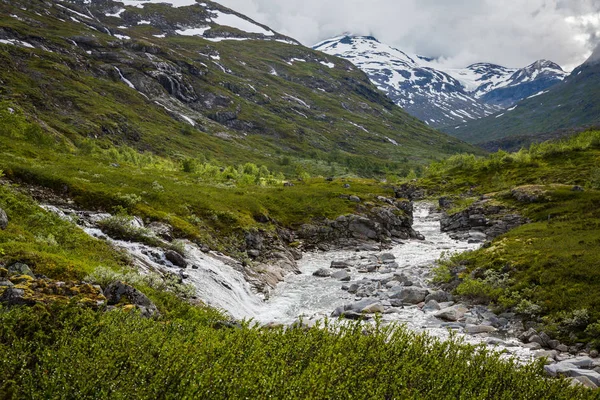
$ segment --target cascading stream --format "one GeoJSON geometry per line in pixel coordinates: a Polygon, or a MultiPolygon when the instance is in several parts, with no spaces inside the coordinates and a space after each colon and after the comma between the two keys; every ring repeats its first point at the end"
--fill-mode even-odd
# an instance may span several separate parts
{"type": "MultiPolygon", "coordinates": [[[[431,204],[417,202],[415,206],[413,227],[425,236],[425,241],[411,240],[398,244],[385,253],[392,253],[398,266],[392,271],[359,272],[358,268],[349,268],[351,281],[346,283],[334,279],[313,276],[313,272],[330,266],[332,261],[359,259],[379,254],[370,252],[340,251],[309,253],[298,263],[301,274],[288,276],[273,292],[267,301],[253,291],[241,272],[232,267],[236,262],[216,252],[204,253],[194,244],[186,243],[186,260],[189,267],[183,270],[167,260],[164,250],[139,243],[111,239],[96,227],[97,222],[110,215],[59,209],[52,206],[44,206],[48,210],[54,212],[67,219],[75,216],[80,226],[91,236],[110,241],[114,246],[126,250],[133,258],[137,267],[143,272],[152,270],[162,273],[173,273],[184,277],[184,282],[194,285],[197,297],[209,305],[227,312],[236,319],[251,319],[263,324],[269,323],[290,324],[302,317],[303,321],[310,324],[330,316],[337,307],[361,300],[341,287],[345,284],[366,283],[377,285],[394,274],[402,273],[413,282],[413,286],[426,288],[435,262],[444,254],[460,252],[476,249],[479,245],[455,240],[439,230],[439,215],[430,213],[431,204]]],[[[440,338],[448,338],[452,329],[462,335],[462,329],[459,323],[448,323],[436,318],[432,312],[423,311],[417,305],[407,305],[391,308],[384,290],[373,293],[374,300],[380,300],[386,306],[383,321],[401,323],[416,331],[423,331],[440,338]]],[[[496,340],[512,354],[524,361],[531,360],[531,351],[518,346],[516,339],[503,338],[496,340]]],[[[466,341],[472,343],[489,343],[488,335],[464,335],[466,341]]]]}

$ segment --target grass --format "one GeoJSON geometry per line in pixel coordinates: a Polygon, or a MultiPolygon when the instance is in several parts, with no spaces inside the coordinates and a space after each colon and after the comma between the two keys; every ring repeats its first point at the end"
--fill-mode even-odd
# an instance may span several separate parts
{"type": "Polygon", "coordinates": [[[600,280],[600,193],[597,178],[597,170],[600,163],[600,131],[588,131],[570,139],[557,142],[546,142],[512,154],[500,152],[485,158],[469,156],[455,156],[430,168],[428,177],[421,182],[432,193],[445,194],[458,199],[453,212],[465,208],[481,194],[490,193],[493,202],[518,212],[533,221],[496,239],[487,247],[457,256],[450,262],[450,267],[460,264],[468,268],[461,275],[461,282],[457,289],[457,293],[476,301],[490,302],[502,310],[514,311],[539,324],[549,333],[566,342],[590,342],[595,346],[600,345],[600,336],[592,327],[600,318],[600,293],[598,285],[600,280]],[[514,195],[514,190],[531,195],[529,201],[514,195]],[[586,315],[578,324],[571,323],[575,315],[586,315]],[[574,185],[580,186],[584,191],[573,190],[574,185]],[[470,189],[472,194],[464,196],[464,192],[470,189]],[[490,279],[490,273],[495,274],[495,279],[490,279]]]}
{"type": "Polygon", "coordinates": [[[0,310],[0,346],[3,356],[0,362],[0,392],[4,398],[215,398],[336,398],[379,399],[397,398],[578,399],[595,398],[595,392],[569,387],[566,381],[545,378],[541,362],[522,366],[484,348],[466,345],[454,340],[442,343],[428,336],[412,333],[401,327],[372,327],[365,333],[360,325],[328,325],[307,329],[274,329],[250,327],[216,329],[219,314],[190,307],[157,321],[121,312],[100,313],[67,305],[55,305],[49,308],[0,310]]]}

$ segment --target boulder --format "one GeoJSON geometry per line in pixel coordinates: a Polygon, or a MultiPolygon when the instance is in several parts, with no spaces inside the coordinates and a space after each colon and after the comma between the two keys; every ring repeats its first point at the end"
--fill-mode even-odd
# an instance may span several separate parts
{"type": "Polygon", "coordinates": [[[484,325],[466,325],[465,330],[465,332],[471,334],[490,333],[495,332],[497,329],[492,326],[484,325]]]}
{"type": "Polygon", "coordinates": [[[580,368],[592,368],[594,365],[594,360],[589,357],[585,356],[581,357],[579,357],[572,359],[571,358],[568,362],[580,368]]]}
{"type": "Polygon", "coordinates": [[[351,264],[347,261],[332,261],[330,267],[330,268],[335,269],[343,269],[350,268],[351,266],[351,264]]]}
{"type": "Polygon", "coordinates": [[[597,389],[598,385],[593,382],[589,377],[582,375],[583,376],[579,376],[572,378],[574,382],[578,382],[579,385],[589,389],[597,389]]]}
{"type": "Polygon", "coordinates": [[[30,276],[35,278],[35,276],[32,271],[27,264],[17,262],[8,267],[8,271],[9,275],[25,275],[30,276]]]}
{"type": "Polygon", "coordinates": [[[361,200],[358,196],[354,196],[354,195],[348,198],[350,202],[360,203],[361,201],[361,200]]]}
{"type": "Polygon", "coordinates": [[[335,279],[343,282],[347,282],[351,280],[351,276],[348,272],[344,270],[339,270],[341,271],[337,271],[330,276],[335,279]]]}
{"type": "Polygon", "coordinates": [[[31,305],[35,304],[35,300],[25,298],[25,291],[22,289],[12,287],[8,287],[4,291],[0,297],[0,302],[9,305],[31,305]]]}
{"type": "Polygon", "coordinates": [[[441,310],[441,308],[438,302],[432,299],[433,300],[426,301],[426,303],[423,307],[422,310],[425,311],[437,311],[441,310]]]}
{"type": "Polygon", "coordinates": [[[124,303],[136,306],[141,312],[142,316],[147,317],[152,317],[160,314],[157,308],[147,296],[135,288],[120,281],[109,284],[104,291],[104,296],[106,297],[108,305],[115,305],[124,303]]]}
{"type": "Polygon", "coordinates": [[[563,344],[558,344],[555,349],[560,352],[565,353],[569,351],[569,347],[563,344]]]}
{"type": "Polygon", "coordinates": [[[446,308],[435,314],[435,317],[439,318],[446,321],[457,321],[463,318],[466,311],[465,307],[458,306],[455,306],[446,308]]]}
{"type": "Polygon", "coordinates": [[[444,302],[453,301],[453,296],[450,294],[444,291],[440,290],[432,292],[425,298],[426,303],[432,300],[434,300],[439,303],[444,302]]]}
{"type": "Polygon", "coordinates": [[[597,386],[600,386],[600,374],[597,372],[589,370],[581,369],[572,369],[567,372],[568,376],[575,377],[575,378],[580,377],[585,377],[587,378],[597,386]]]}
{"type": "Polygon", "coordinates": [[[428,289],[413,287],[404,287],[399,290],[391,295],[390,298],[399,300],[405,303],[416,304],[423,302],[429,293],[428,289]]]}
{"type": "Polygon", "coordinates": [[[546,358],[549,360],[556,360],[558,353],[556,350],[551,350],[553,351],[539,351],[535,353],[535,358],[546,358]]]}
{"type": "Polygon", "coordinates": [[[380,256],[382,262],[385,263],[392,263],[394,262],[396,258],[393,254],[389,253],[385,253],[380,256]]]}
{"type": "Polygon", "coordinates": [[[330,277],[332,273],[331,274],[331,270],[323,268],[321,268],[313,273],[312,275],[318,277],[330,277]]]}
{"type": "Polygon", "coordinates": [[[183,256],[177,252],[173,250],[166,250],[165,255],[166,259],[172,263],[174,265],[181,268],[186,268],[187,266],[187,262],[183,256]]]}
{"type": "Polygon", "coordinates": [[[384,306],[380,303],[375,303],[366,307],[361,310],[362,313],[371,314],[380,313],[384,313],[384,306]]]}
{"type": "Polygon", "coordinates": [[[0,208],[0,230],[5,230],[7,227],[9,222],[8,217],[5,211],[4,210],[0,208]]]}

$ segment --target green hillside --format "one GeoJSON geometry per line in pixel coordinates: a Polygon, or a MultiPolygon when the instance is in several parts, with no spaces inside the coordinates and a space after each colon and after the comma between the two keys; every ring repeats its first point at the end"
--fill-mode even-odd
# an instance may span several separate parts
{"type": "Polygon", "coordinates": [[[499,112],[493,115],[457,126],[448,127],[443,129],[447,133],[470,143],[479,144],[513,136],[526,135],[535,137],[536,134],[546,134],[565,129],[597,125],[600,121],[600,64],[586,63],[576,69],[561,83],[554,86],[540,94],[517,103],[516,108],[499,112]]]}
{"type": "Polygon", "coordinates": [[[449,196],[455,204],[451,212],[461,211],[482,198],[487,199],[487,206],[499,206],[528,218],[531,222],[500,236],[482,249],[457,256],[449,261],[440,271],[440,278],[458,284],[455,292],[475,301],[494,304],[500,310],[516,312],[527,320],[540,325],[550,334],[567,342],[591,342],[596,346],[600,345],[600,213],[600,131],[586,131],[568,140],[538,144],[516,153],[499,152],[480,159],[470,156],[455,156],[429,167],[429,176],[420,182],[432,194],[449,196]]]}

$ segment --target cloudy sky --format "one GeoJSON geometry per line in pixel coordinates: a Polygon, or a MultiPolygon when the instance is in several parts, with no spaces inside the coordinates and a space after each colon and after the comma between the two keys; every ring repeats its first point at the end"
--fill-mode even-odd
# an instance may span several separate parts
{"type": "Polygon", "coordinates": [[[220,3],[271,27],[279,32],[295,38],[307,46],[344,32],[376,36],[380,41],[396,46],[402,50],[428,56],[444,58],[444,63],[453,67],[463,67],[475,62],[493,62],[512,67],[522,67],[540,58],[551,59],[568,70],[584,62],[600,39],[600,0],[216,0],[220,3]]]}

